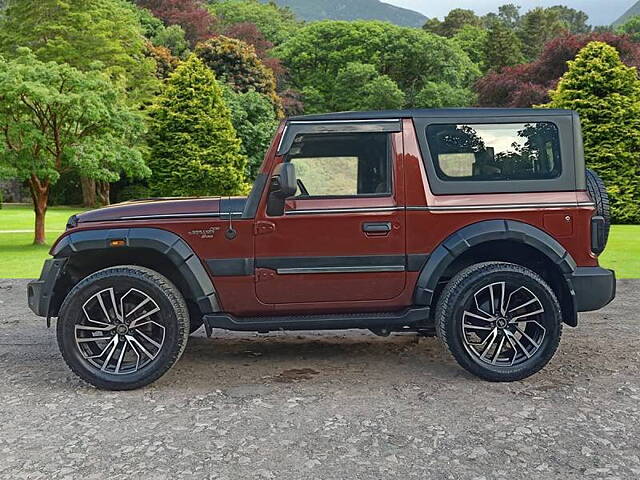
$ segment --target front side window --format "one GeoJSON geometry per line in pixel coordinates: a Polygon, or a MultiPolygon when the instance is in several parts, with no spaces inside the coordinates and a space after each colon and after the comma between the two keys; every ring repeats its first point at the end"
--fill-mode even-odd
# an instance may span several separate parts
{"type": "Polygon", "coordinates": [[[557,178],[561,173],[560,143],[558,129],[554,124],[547,122],[533,123],[475,124],[453,124],[431,125],[427,127],[427,139],[438,177],[445,181],[488,181],[529,180],[557,178]]]}
{"type": "Polygon", "coordinates": [[[391,176],[388,133],[351,133],[349,134],[301,134],[296,137],[286,160],[294,164],[298,183],[297,198],[314,197],[328,197],[387,196],[391,194],[391,176]]]}

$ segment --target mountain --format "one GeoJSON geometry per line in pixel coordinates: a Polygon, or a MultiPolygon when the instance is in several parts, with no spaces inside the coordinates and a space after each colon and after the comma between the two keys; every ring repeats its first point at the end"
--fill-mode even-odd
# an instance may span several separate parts
{"type": "Polygon", "coordinates": [[[636,3],[625,12],[621,17],[616,20],[613,24],[615,26],[623,23],[631,17],[638,15],[640,15],[640,0],[636,3]]]}
{"type": "Polygon", "coordinates": [[[355,20],[362,19],[387,21],[402,26],[421,27],[427,19],[424,15],[408,9],[395,6],[376,0],[275,0],[278,5],[288,7],[301,19],[311,21],[328,19],[337,20],[355,20]]]}

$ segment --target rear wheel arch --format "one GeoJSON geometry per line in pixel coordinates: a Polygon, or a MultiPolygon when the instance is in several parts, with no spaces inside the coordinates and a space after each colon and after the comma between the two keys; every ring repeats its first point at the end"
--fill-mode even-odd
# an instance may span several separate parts
{"type": "Polygon", "coordinates": [[[573,289],[567,278],[576,268],[576,263],[563,246],[547,233],[534,226],[521,222],[509,220],[486,220],[466,226],[452,234],[435,249],[421,270],[414,293],[414,304],[431,306],[433,311],[446,282],[460,271],[476,263],[495,261],[519,264],[532,270],[544,278],[554,290],[561,304],[565,323],[571,326],[577,326],[577,313],[573,289]]]}
{"type": "Polygon", "coordinates": [[[77,282],[88,275],[105,268],[121,265],[138,265],[158,272],[174,283],[187,301],[191,315],[201,315],[220,311],[220,305],[213,283],[201,261],[186,242],[173,232],[155,228],[130,228],[126,229],[105,229],[74,232],[62,238],[54,248],[52,254],[58,258],[67,258],[64,273],[58,281],[54,290],[54,295],[49,312],[49,316],[57,316],[58,310],[66,296],[77,282]],[[120,247],[109,247],[111,240],[124,240],[125,245],[120,247]]]}

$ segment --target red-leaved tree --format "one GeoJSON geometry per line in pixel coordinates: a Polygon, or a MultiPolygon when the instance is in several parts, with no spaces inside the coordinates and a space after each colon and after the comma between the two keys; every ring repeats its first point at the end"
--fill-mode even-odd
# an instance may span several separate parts
{"type": "Polygon", "coordinates": [[[197,42],[205,40],[211,37],[213,29],[215,23],[215,19],[204,5],[202,0],[137,0],[137,4],[142,7],[149,9],[156,17],[160,19],[167,25],[179,25],[184,29],[186,38],[190,43],[193,48],[197,42]]]}
{"type": "Polygon", "coordinates": [[[629,66],[640,67],[640,44],[633,42],[628,35],[619,35],[606,32],[604,33],[578,34],[568,34],[554,39],[546,44],[539,58],[535,62],[504,68],[498,72],[490,72],[476,82],[475,88],[478,94],[478,105],[488,107],[530,107],[537,104],[549,103],[550,99],[548,92],[556,87],[558,81],[568,68],[567,61],[574,59],[580,50],[592,41],[604,42],[614,47],[619,51],[622,61],[629,66]]]}

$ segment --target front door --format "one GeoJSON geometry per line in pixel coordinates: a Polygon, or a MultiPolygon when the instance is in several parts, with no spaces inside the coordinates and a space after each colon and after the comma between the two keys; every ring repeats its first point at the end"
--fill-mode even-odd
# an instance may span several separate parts
{"type": "Polygon", "coordinates": [[[270,217],[263,212],[258,214],[255,241],[256,292],[260,301],[267,304],[307,304],[325,302],[363,302],[352,307],[366,307],[366,301],[394,299],[404,291],[406,278],[405,220],[401,133],[376,132],[348,133],[324,133],[298,134],[283,161],[291,162],[295,167],[298,184],[296,196],[287,200],[284,216],[270,217]]]}

